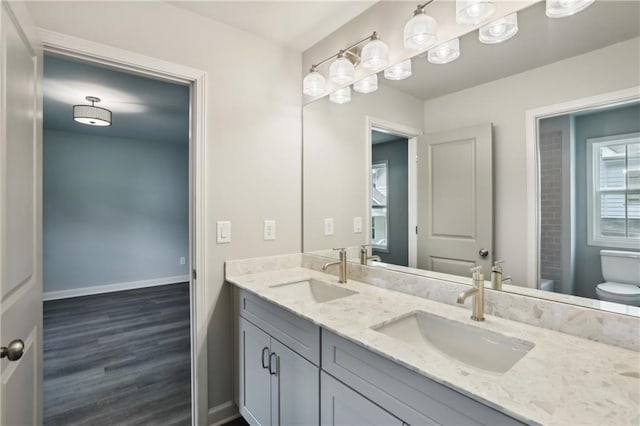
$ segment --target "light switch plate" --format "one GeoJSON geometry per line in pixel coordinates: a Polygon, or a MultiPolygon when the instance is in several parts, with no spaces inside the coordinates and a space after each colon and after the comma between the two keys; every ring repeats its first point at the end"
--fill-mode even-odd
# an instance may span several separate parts
{"type": "Polygon", "coordinates": [[[334,234],[334,222],[333,218],[325,218],[324,221],[324,235],[326,236],[330,236],[334,234]]]}
{"type": "Polygon", "coordinates": [[[356,233],[361,233],[362,231],[362,217],[354,217],[353,222],[353,232],[356,233]]]}
{"type": "Polygon", "coordinates": [[[276,238],[276,221],[274,220],[264,220],[264,226],[263,230],[264,236],[264,240],[275,240],[276,238]]]}
{"type": "Polygon", "coordinates": [[[218,221],[216,231],[217,229],[217,244],[227,243],[231,243],[231,221],[218,221]]]}

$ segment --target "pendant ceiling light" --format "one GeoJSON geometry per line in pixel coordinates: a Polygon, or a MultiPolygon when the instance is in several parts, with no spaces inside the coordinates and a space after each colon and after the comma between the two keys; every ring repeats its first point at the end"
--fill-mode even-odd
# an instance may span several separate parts
{"type": "Polygon", "coordinates": [[[337,58],[331,65],[329,71],[329,77],[331,81],[339,85],[346,85],[351,84],[354,80],[354,76],[355,72],[353,63],[348,60],[345,56],[344,52],[340,52],[337,58]]]}
{"type": "Polygon", "coordinates": [[[342,104],[347,103],[351,101],[351,91],[349,86],[336,90],[329,95],[329,100],[334,103],[338,104],[342,104]]]}
{"type": "Polygon", "coordinates": [[[546,0],[546,15],[551,18],[560,18],[570,16],[582,11],[592,4],[595,0],[546,0]]]}
{"type": "Polygon", "coordinates": [[[412,72],[411,59],[408,59],[384,70],[384,77],[389,80],[402,80],[407,78],[411,76],[412,72]]]}
{"type": "Polygon", "coordinates": [[[434,64],[445,64],[453,61],[459,57],[460,55],[459,39],[457,38],[441,44],[428,51],[427,57],[428,61],[434,64]]]}
{"type": "Polygon", "coordinates": [[[387,45],[380,40],[376,32],[374,32],[369,42],[363,47],[361,54],[361,64],[365,69],[377,72],[385,68],[389,63],[389,50],[387,45]]]}
{"type": "Polygon", "coordinates": [[[353,84],[353,89],[357,92],[365,94],[375,92],[378,88],[378,79],[377,74],[373,74],[358,81],[353,84]]]}
{"type": "Polygon", "coordinates": [[[491,0],[456,0],[456,22],[460,24],[473,25],[478,24],[486,20],[495,12],[495,6],[491,0]]]}
{"type": "Polygon", "coordinates": [[[496,20],[484,26],[479,29],[479,41],[486,44],[496,44],[507,40],[512,37],[518,32],[517,13],[513,13],[502,18],[496,20]]]}
{"type": "Polygon", "coordinates": [[[77,122],[84,124],[95,126],[110,126],[112,123],[112,112],[107,109],[95,106],[95,102],[100,102],[100,98],[88,96],[85,99],[91,103],[91,105],[77,105],[73,106],[73,119],[77,122]]]}
{"type": "Polygon", "coordinates": [[[406,24],[404,28],[404,45],[406,49],[413,51],[423,51],[434,45],[437,41],[437,23],[435,19],[425,13],[425,7],[433,1],[433,0],[422,5],[418,5],[417,9],[414,11],[414,15],[406,24]]]}
{"type": "Polygon", "coordinates": [[[326,81],[324,77],[317,71],[315,66],[311,68],[311,69],[308,75],[304,78],[303,83],[303,94],[310,96],[319,96],[325,93],[326,87],[326,81]]]}

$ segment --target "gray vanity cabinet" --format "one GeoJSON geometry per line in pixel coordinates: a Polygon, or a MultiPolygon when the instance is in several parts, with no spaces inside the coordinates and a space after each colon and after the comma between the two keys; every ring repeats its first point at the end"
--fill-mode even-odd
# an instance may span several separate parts
{"type": "Polygon", "coordinates": [[[369,400],[324,372],[321,372],[321,403],[320,422],[321,426],[348,426],[359,425],[382,426],[402,426],[403,422],[369,400]]]}
{"type": "Polygon", "coordinates": [[[271,337],[247,321],[241,318],[239,324],[240,354],[240,412],[247,421],[253,425],[271,425],[271,375],[268,369],[268,350],[271,344],[271,337]]]}

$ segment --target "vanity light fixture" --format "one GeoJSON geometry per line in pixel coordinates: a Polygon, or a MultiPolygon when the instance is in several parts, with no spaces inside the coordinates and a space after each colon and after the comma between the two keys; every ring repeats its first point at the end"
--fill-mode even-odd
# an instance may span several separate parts
{"type": "Polygon", "coordinates": [[[389,80],[402,80],[407,78],[412,75],[411,59],[408,59],[384,70],[384,77],[389,80]]]}
{"type": "Polygon", "coordinates": [[[459,39],[456,38],[441,44],[428,51],[427,58],[430,63],[437,64],[445,64],[453,61],[457,59],[460,55],[459,39]]]}
{"type": "Polygon", "coordinates": [[[375,72],[379,71],[386,67],[389,63],[389,51],[388,47],[384,42],[380,40],[376,32],[374,31],[369,42],[363,47],[361,54],[361,63],[364,68],[375,72]]]}
{"type": "Polygon", "coordinates": [[[495,12],[495,7],[492,0],[456,0],[456,22],[459,24],[473,25],[481,23],[490,17],[495,12]]]}
{"type": "Polygon", "coordinates": [[[85,99],[91,103],[91,105],[73,105],[73,119],[77,122],[93,126],[110,126],[112,123],[112,112],[107,109],[95,106],[95,102],[100,102],[100,98],[88,96],[85,99]]]}
{"type": "Polygon", "coordinates": [[[550,18],[561,18],[570,16],[582,11],[592,4],[595,0],[546,0],[546,15],[550,18]]]}
{"type": "Polygon", "coordinates": [[[406,24],[404,28],[404,47],[409,50],[414,51],[423,51],[434,45],[437,41],[437,23],[435,19],[425,13],[425,7],[436,0],[431,0],[423,4],[418,5],[413,14],[414,15],[406,24]]]}
{"type": "Polygon", "coordinates": [[[329,95],[329,100],[334,103],[338,104],[342,104],[347,103],[351,101],[351,91],[349,86],[337,90],[333,92],[329,95]]]}
{"type": "Polygon", "coordinates": [[[373,74],[358,81],[353,84],[353,88],[356,92],[366,94],[375,92],[378,88],[378,79],[377,74],[373,74]]]}
{"type": "Polygon", "coordinates": [[[310,96],[322,96],[326,91],[326,81],[323,75],[318,71],[318,67],[334,59],[329,68],[329,80],[340,86],[348,85],[354,82],[355,76],[355,67],[361,63],[364,68],[374,71],[378,71],[386,67],[389,62],[387,45],[379,39],[377,32],[375,32],[363,39],[356,42],[321,61],[312,65],[309,72],[303,80],[303,94],[310,96]],[[359,46],[365,42],[369,42],[364,46],[361,53],[359,46]]]}
{"type": "Polygon", "coordinates": [[[486,44],[494,44],[503,42],[514,36],[518,31],[517,13],[513,13],[503,17],[483,26],[479,30],[479,41],[486,44]]]}

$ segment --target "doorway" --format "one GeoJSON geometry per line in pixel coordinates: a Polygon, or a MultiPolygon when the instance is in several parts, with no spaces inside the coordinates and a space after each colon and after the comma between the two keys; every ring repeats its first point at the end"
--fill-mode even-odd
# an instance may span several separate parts
{"type": "Polygon", "coordinates": [[[150,422],[163,422],[171,418],[180,424],[190,424],[192,416],[191,384],[192,356],[184,356],[191,346],[191,265],[190,184],[192,175],[190,157],[190,85],[139,76],[87,61],[47,53],[44,62],[43,162],[44,284],[44,424],[150,422]],[[110,113],[104,116],[107,125],[99,127],[79,123],[78,115],[85,114],[89,101],[93,107],[100,97],[99,107],[110,113]]]}

